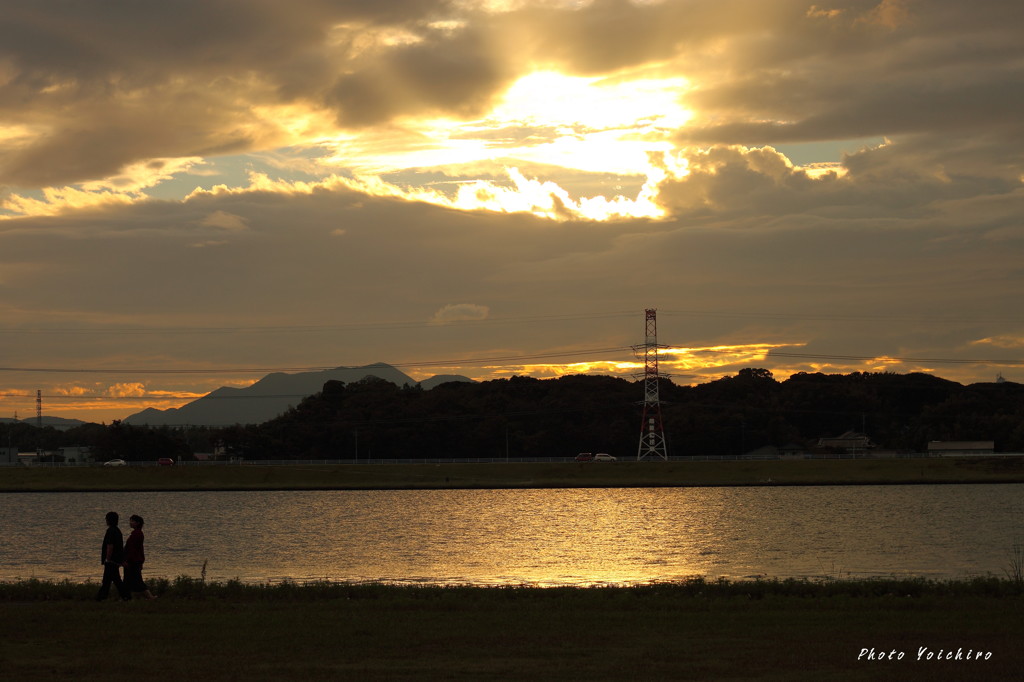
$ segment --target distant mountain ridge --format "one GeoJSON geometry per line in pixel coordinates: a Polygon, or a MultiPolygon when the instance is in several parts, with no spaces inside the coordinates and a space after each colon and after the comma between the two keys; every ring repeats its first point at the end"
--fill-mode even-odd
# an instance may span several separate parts
{"type": "MultiPolygon", "coordinates": [[[[63,431],[85,424],[86,422],[76,419],[71,419],[53,416],[47,416],[43,415],[41,419],[42,427],[51,427],[63,431]]],[[[38,425],[35,416],[27,419],[0,418],[0,423],[10,424],[19,423],[29,424],[33,426],[38,425]]]]}
{"type": "Polygon", "coordinates": [[[472,382],[469,378],[458,375],[440,375],[418,382],[399,370],[385,363],[376,363],[358,367],[339,367],[327,370],[289,374],[278,372],[267,375],[246,388],[221,387],[204,396],[181,407],[163,410],[149,408],[123,419],[124,423],[135,425],[164,426],[200,425],[205,426],[228,426],[236,424],[258,424],[277,417],[306,397],[320,392],[326,382],[331,380],[353,383],[373,376],[397,385],[419,385],[426,391],[449,381],[472,382]]]}

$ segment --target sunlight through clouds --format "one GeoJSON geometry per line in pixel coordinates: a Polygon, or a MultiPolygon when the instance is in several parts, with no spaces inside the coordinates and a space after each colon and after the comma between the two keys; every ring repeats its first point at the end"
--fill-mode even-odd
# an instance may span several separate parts
{"type": "Polygon", "coordinates": [[[772,349],[787,347],[798,347],[804,345],[799,343],[750,343],[752,344],[720,345],[704,347],[670,347],[659,350],[659,365],[668,368],[668,371],[693,371],[705,373],[709,371],[735,365],[744,366],[763,362],[772,349]]]}
{"type": "Polygon", "coordinates": [[[680,97],[689,84],[685,78],[655,79],[602,78],[570,76],[548,70],[523,76],[511,86],[486,120],[501,123],[514,122],[521,125],[556,125],[572,130],[573,125],[588,130],[624,129],[635,135],[651,130],[673,130],[683,125],[694,115],[681,105],[680,97]]]}
{"type": "Polygon", "coordinates": [[[118,205],[129,205],[142,199],[138,194],[114,192],[106,190],[94,191],[85,191],[74,187],[48,188],[43,189],[39,198],[13,194],[0,202],[0,208],[11,213],[5,215],[0,212],[0,220],[19,217],[42,216],[57,216],[72,211],[118,205]]]}
{"type": "MultiPolygon", "coordinates": [[[[666,347],[658,350],[660,374],[678,384],[691,384],[729,374],[736,368],[762,365],[771,350],[779,348],[796,348],[804,344],[758,343],[694,347],[666,347]]],[[[632,379],[642,379],[646,364],[639,354],[632,359],[599,359],[586,361],[489,365],[482,367],[489,377],[531,376],[536,377],[557,377],[581,374],[597,374],[632,379]]],[[[446,367],[446,371],[454,371],[471,374],[475,371],[473,367],[446,367]]],[[[424,365],[418,369],[427,372],[431,367],[424,365]]]]}
{"type": "Polygon", "coordinates": [[[195,167],[204,165],[203,157],[184,157],[182,158],[157,158],[127,165],[116,175],[99,180],[80,184],[82,189],[89,192],[108,190],[126,193],[136,193],[159,184],[177,175],[189,172],[195,167]]]}
{"type": "Polygon", "coordinates": [[[186,198],[262,192],[297,194],[311,194],[318,190],[345,187],[369,196],[395,198],[461,210],[483,210],[504,213],[525,213],[556,220],[609,220],[619,218],[662,218],[665,210],[655,202],[658,183],[667,178],[677,178],[685,174],[685,160],[675,160],[669,163],[662,159],[649,167],[647,179],[635,199],[619,196],[608,199],[601,195],[574,200],[557,182],[528,178],[516,168],[505,168],[500,171],[508,180],[508,185],[489,180],[459,181],[454,196],[431,187],[404,186],[388,182],[377,175],[348,177],[335,175],[316,181],[290,181],[272,178],[264,173],[250,173],[248,186],[232,188],[226,185],[217,185],[209,190],[197,189],[186,198]]]}
{"type": "MultiPolygon", "coordinates": [[[[652,199],[654,185],[665,177],[667,165],[651,165],[652,153],[664,158],[674,151],[668,136],[693,116],[680,102],[688,83],[684,78],[659,79],[584,78],[547,71],[528,74],[514,83],[487,116],[479,120],[429,119],[401,123],[391,144],[369,145],[356,136],[346,135],[327,145],[335,151],[321,163],[343,165],[361,176],[408,170],[414,173],[406,186],[386,193],[463,209],[529,213],[557,220],[574,219],[601,220],[633,217],[658,218],[664,214],[652,199]],[[525,163],[592,173],[608,173],[645,178],[647,184],[638,197],[626,198],[610,187],[608,193],[574,198],[555,179],[528,178],[518,167],[525,163]],[[459,185],[455,198],[414,187],[416,174],[432,170],[450,174],[459,185]],[[463,176],[459,166],[470,164],[508,178],[508,184],[463,176]],[[403,128],[417,131],[405,144],[396,144],[403,128]]],[[[672,168],[675,176],[685,172],[685,161],[672,168]]],[[[359,180],[366,187],[379,184],[359,180]]]]}
{"type": "Polygon", "coordinates": [[[506,187],[482,181],[461,185],[452,206],[464,210],[483,209],[507,213],[522,212],[554,219],[576,219],[604,220],[616,217],[645,217],[656,218],[662,215],[662,210],[649,200],[644,191],[635,201],[617,195],[611,201],[602,196],[590,197],[574,200],[555,182],[527,178],[515,167],[506,171],[514,186],[506,187]]]}
{"type": "Polygon", "coordinates": [[[143,190],[154,187],[173,177],[191,172],[194,168],[204,165],[202,157],[184,157],[180,158],[159,158],[127,165],[118,174],[101,179],[72,186],[42,188],[36,195],[13,193],[0,203],[0,208],[10,214],[0,213],[0,219],[18,217],[41,216],[56,216],[83,209],[133,204],[148,199],[143,190]]]}

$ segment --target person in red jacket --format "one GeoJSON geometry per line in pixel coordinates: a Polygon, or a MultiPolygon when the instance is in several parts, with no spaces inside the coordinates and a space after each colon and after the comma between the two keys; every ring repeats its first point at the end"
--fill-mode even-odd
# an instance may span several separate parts
{"type": "Polygon", "coordinates": [[[129,519],[129,524],[132,530],[124,545],[124,581],[126,588],[132,592],[140,592],[148,599],[156,599],[155,595],[151,594],[142,577],[142,567],[145,561],[144,544],[144,535],[143,531],[144,521],[140,515],[132,515],[129,519]]]}

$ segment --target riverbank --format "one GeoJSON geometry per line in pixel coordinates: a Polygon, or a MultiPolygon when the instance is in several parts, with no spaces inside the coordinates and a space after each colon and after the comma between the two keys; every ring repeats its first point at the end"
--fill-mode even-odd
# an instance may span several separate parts
{"type": "Polygon", "coordinates": [[[114,467],[0,467],[0,492],[150,491],[169,490],[307,490],[616,487],[654,487],[983,483],[1024,483],[1024,456],[906,459],[697,461],[693,462],[532,463],[366,464],[239,465],[114,467]]]}
{"type": "Polygon", "coordinates": [[[1019,643],[1024,633],[1022,586],[1014,580],[985,579],[944,583],[919,580],[706,582],[701,580],[625,588],[456,588],[332,584],[244,586],[236,583],[212,584],[181,578],[151,585],[159,600],[95,603],[95,584],[25,582],[0,585],[0,619],[20,626],[7,629],[0,657],[9,679],[109,679],[111,647],[117,650],[117,676],[152,680],[260,680],[283,679],[324,680],[644,680],[665,679],[894,680],[1013,679],[1024,663],[1019,643]]]}

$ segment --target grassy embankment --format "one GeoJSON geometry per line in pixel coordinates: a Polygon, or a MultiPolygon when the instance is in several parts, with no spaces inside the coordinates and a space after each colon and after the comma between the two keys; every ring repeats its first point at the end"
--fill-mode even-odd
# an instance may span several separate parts
{"type": "Polygon", "coordinates": [[[159,600],[94,603],[95,584],[25,582],[0,585],[0,617],[7,626],[0,644],[0,667],[6,679],[271,680],[378,680],[635,680],[720,679],[871,680],[1018,679],[1024,660],[1020,644],[1024,631],[1024,587],[1019,581],[995,578],[943,583],[920,580],[728,583],[703,581],[624,588],[484,588],[325,584],[248,586],[236,583],[208,584],[182,577],[172,583],[154,582],[159,600]],[[936,660],[939,651],[992,652],[988,660],[936,660]],[[870,661],[858,655],[872,647],[877,652],[905,652],[902,660],[870,661]],[[932,652],[932,660],[917,660],[921,646],[932,652]]]}
{"type": "Polygon", "coordinates": [[[965,458],[729,461],[707,462],[527,463],[449,464],[333,465],[260,466],[248,465],[148,467],[73,467],[59,468],[33,467],[0,468],[0,491],[172,490],[469,488],[632,487],[665,486],[794,485],[1024,482],[1024,457],[965,458]]]}

